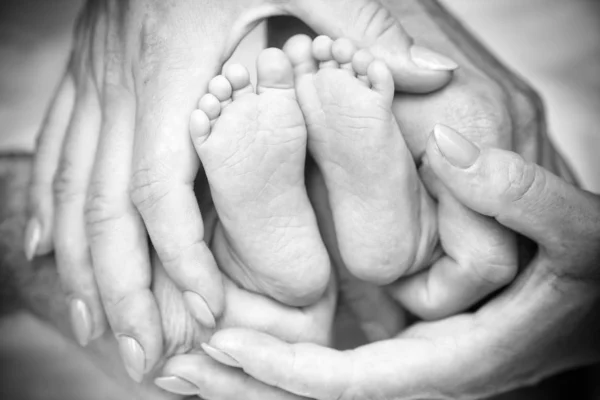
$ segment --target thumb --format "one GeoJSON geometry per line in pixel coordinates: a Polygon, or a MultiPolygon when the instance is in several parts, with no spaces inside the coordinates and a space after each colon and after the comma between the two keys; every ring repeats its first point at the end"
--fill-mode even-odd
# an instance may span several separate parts
{"type": "Polygon", "coordinates": [[[427,144],[426,153],[426,160],[442,182],[465,205],[482,214],[496,218],[501,224],[530,238],[550,252],[559,249],[565,249],[571,241],[580,241],[595,237],[600,216],[600,203],[594,195],[579,189],[534,163],[526,161],[519,154],[499,149],[481,149],[453,129],[437,124],[427,144]]]}
{"type": "Polygon", "coordinates": [[[401,13],[399,4],[389,4],[394,9],[388,10],[377,0],[297,0],[289,3],[287,12],[300,19],[318,33],[330,36],[334,39],[342,37],[350,38],[359,48],[368,48],[374,56],[383,60],[392,73],[397,89],[413,93],[427,93],[441,88],[451,80],[452,73],[458,66],[454,61],[445,56],[424,47],[413,44],[413,40],[402,27],[398,20],[401,13]]]}
{"type": "Polygon", "coordinates": [[[235,328],[222,330],[214,334],[208,345],[204,344],[203,347],[207,354],[220,363],[243,369],[245,373],[262,382],[294,394],[320,400],[338,399],[411,398],[429,397],[439,382],[435,382],[441,370],[447,372],[447,360],[453,360],[461,365],[461,360],[455,360],[451,346],[445,348],[425,339],[411,338],[401,338],[377,342],[349,351],[340,351],[308,343],[291,344],[266,334],[251,330],[235,328]]]}

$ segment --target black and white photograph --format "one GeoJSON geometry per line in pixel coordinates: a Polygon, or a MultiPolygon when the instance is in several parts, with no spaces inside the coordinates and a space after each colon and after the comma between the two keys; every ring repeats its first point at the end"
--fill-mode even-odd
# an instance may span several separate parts
{"type": "Polygon", "coordinates": [[[0,5],[0,398],[4,400],[600,400],[600,0],[1,0],[0,5]]]}

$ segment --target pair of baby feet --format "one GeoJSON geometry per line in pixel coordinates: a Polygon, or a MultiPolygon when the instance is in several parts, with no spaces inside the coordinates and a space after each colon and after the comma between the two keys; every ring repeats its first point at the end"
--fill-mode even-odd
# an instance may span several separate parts
{"type": "Polygon", "coordinates": [[[207,177],[219,219],[212,239],[211,248],[219,265],[235,283],[249,290],[265,294],[288,305],[305,307],[320,298],[328,285],[331,272],[329,255],[321,239],[317,222],[304,182],[307,151],[314,158],[326,185],[340,256],[350,271],[359,278],[380,284],[388,283],[426,263],[437,239],[436,218],[421,218],[422,214],[436,216],[424,209],[434,207],[420,182],[412,156],[406,146],[391,109],[395,89],[392,76],[383,62],[376,60],[367,50],[357,50],[348,39],[332,40],[324,35],[313,40],[306,35],[292,37],[281,50],[272,48],[264,50],[257,59],[258,85],[254,91],[248,72],[242,65],[231,65],[209,83],[208,93],[202,97],[190,120],[191,136],[207,177]]]}

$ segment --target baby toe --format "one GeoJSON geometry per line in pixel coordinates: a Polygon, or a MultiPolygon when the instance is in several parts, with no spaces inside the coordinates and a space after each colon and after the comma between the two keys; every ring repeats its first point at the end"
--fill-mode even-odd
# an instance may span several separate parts
{"type": "Polygon", "coordinates": [[[373,55],[367,50],[361,49],[355,53],[352,59],[351,63],[354,70],[356,74],[358,80],[367,86],[370,86],[371,84],[368,78],[367,73],[369,66],[373,63],[374,59],[373,55]]]}
{"type": "Polygon", "coordinates": [[[207,93],[201,98],[198,104],[198,109],[204,112],[210,121],[214,121],[220,115],[221,109],[221,103],[219,99],[214,95],[210,93],[207,93]]]}
{"type": "Polygon", "coordinates": [[[370,82],[372,89],[380,94],[387,103],[391,106],[395,90],[394,82],[391,73],[383,61],[375,60],[369,66],[367,70],[367,77],[370,82]]]}
{"type": "Polygon", "coordinates": [[[232,95],[233,101],[240,97],[246,94],[249,94],[254,92],[251,82],[249,73],[246,67],[240,64],[231,64],[224,69],[223,74],[226,77],[230,84],[233,92],[232,95]]]}
{"type": "Polygon", "coordinates": [[[230,101],[233,89],[229,81],[226,77],[222,75],[218,75],[212,79],[209,83],[208,88],[208,92],[215,96],[220,102],[225,102],[230,101]]]}
{"type": "Polygon", "coordinates": [[[353,42],[346,38],[340,38],[333,42],[331,51],[334,60],[340,65],[340,69],[347,71],[353,75],[356,73],[352,67],[352,61],[353,57],[356,52],[356,47],[353,42]]]}
{"type": "Polygon", "coordinates": [[[189,128],[191,137],[195,145],[198,146],[202,145],[208,137],[211,129],[211,123],[208,116],[203,110],[197,109],[192,112],[190,116],[189,128]]]}
{"type": "MultiPolygon", "coordinates": [[[[292,65],[290,61],[283,51],[275,48],[270,48],[262,51],[259,55],[257,61],[257,73],[258,77],[257,94],[273,89],[294,89],[294,75],[292,65]]],[[[289,92],[293,94],[293,90],[289,92]]]]}
{"type": "Polygon", "coordinates": [[[319,68],[338,68],[339,64],[333,58],[332,49],[333,41],[329,36],[322,35],[315,38],[313,42],[312,48],[312,52],[313,56],[319,63],[319,68]]]}

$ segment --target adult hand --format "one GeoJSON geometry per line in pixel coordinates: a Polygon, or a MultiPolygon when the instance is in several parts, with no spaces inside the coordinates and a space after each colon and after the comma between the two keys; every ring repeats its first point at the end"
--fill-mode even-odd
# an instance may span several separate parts
{"type": "Polygon", "coordinates": [[[262,333],[244,329],[222,330],[213,336],[208,344],[231,357],[228,365],[238,367],[251,377],[242,381],[240,369],[211,366],[194,359],[187,359],[170,368],[185,370],[187,379],[202,387],[201,393],[211,393],[210,399],[228,399],[246,385],[245,399],[262,398],[284,391],[288,392],[284,398],[349,399],[481,398],[520,386],[534,383],[545,377],[565,369],[597,362],[600,358],[599,289],[597,263],[600,256],[600,197],[576,188],[543,168],[509,151],[480,148],[451,128],[437,125],[426,146],[426,161],[447,189],[466,206],[534,240],[538,245],[538,252],[513,284],[473,314],[462,314],[435,322],[419,322],[393,339],[342,352],[309,344],[290,344],[262,333]],[[256,382],[264,383],[258,391],[256,382]]]}
{"type": "Polygon", "coordinates": [[[267,16],[288,14],[298,16],[319,32],[333,37],[346,36],[388,62],[399,88],[414,92],[427,92],[446,85],[456,65],[451,60],[413,44],[398,22],[375,0],[292,0],[283,2],[270,0],[213,2],[186,1],[169,4],[153,0],[136,0],[125,3],[116,0],[88,1],[77,25],[74,48],[69,66],[50,108],[40,137],[31,186],[30,215],[25,243],[27,257],[46,253],[54,248],[63,285],[69,297],[74,330],[82,346],[100,336],[107,326],[103,310],[116,336],[120,339],[124,358],[128,360],[141,349],[148,372],[163,353],[159,309],[150,290],[151,276],[147,238],[148,233],[166,270],[183,292],[190,310],[199,322],[211,328],[223,311],[224,303],[221,276],[207,247],[203,224],[193,191],[193,182],[198,169],[198,162],[188,135],[188,117],[207,85],[247,32],[267,16]]]}
{"type": "MultiPolygon", "coordinates": [[[[396,2],[385,0],[384,4],[402,23],[417,42],[449,55],[461,65],[450,84],[439,91],[425,95],[405,95],[398,93],[394,102],[394,111],[408,145],[417,161],[421,159],[432,125],[443,123],[454,127],[478,145],[515,150],[527,160],[539,163],[570,181],[574,180],[560,157],[548,142],[540,98],[527,84],[497,61],[468,31],[434,0],[396,2]]],[[[387,288],[390,294],[413,313],[424,319],[435,319],[461,312],[513,280],[517,270],[516,237],[495,221],[483,218],[462,204],[423,166],[420,170],[427,187],[438,200],[438,222],[441,246],[445,254],[429,268],[387,288]]],[[[368,311],[376,293],[373,289],[370,295],[356,300],[357,293],[349,295],[357,306],[356,313],[365,324],[382,333],[386,325],[386,319],[368,311]]]]}
{"type": "MultiPolygon", "coordinates": [[[[383,4],[400,20],[417,42],[444,52],[459,61],[460,66],[451,82],[441,90],[425,95],[407,95],[397,92],[394,102],[394,111],[406,141],[415,159],[419,164],[431,127],[436,123],[445,123],[454,126],[479,145],[514,150],[529,160],[539,162],[564,175],[568,171],[547,140],[541,103],[535,92],[502,65],[482,46],[445,10],[434,0],[407,0],[400,2],[382,0],[383,4]]],[[[414,265],[407,271],[413,275],[387,286],[387,292],[412,313],[424,319],[441,318],[462,311],[512,281],[517,273],[517,256],[516,235],[495,222],[477,215],[454,198],[426,168],[420,168],[422,178],[438,203],[437,223],[439,228],[441,256],[430,267],[420,271],[414,265]]],[[[379,333],[369,336],[379,339],[386,331],[388,336],[397,333],[389,330],[388,317],[372,312],[370,306],[386,296],[372,287],[367,290],[363,284],[353,284],[347,297],[352,299],[352,307],[364,326],[370,331],[379,333]]],[[[280,18],[269,24],[270,45],[281,46],[290,36],[300,32],[308,33],[306,27],[288,18],[280,18]]],[[[350,271],[364,279],[375,271],[365,264],[360,271],[350,271]]],[[[402,238],[408,243],[418,243],[418,229],[402,238]]],[[[320,220],[325,220],[327,212],[315,208],[320,220]]],[[[333,254],[336,250],[336,238],[327,245],[333,254]]],[[[411,205],[411,209],[420,210],[419,202],[411,205]]]]}

